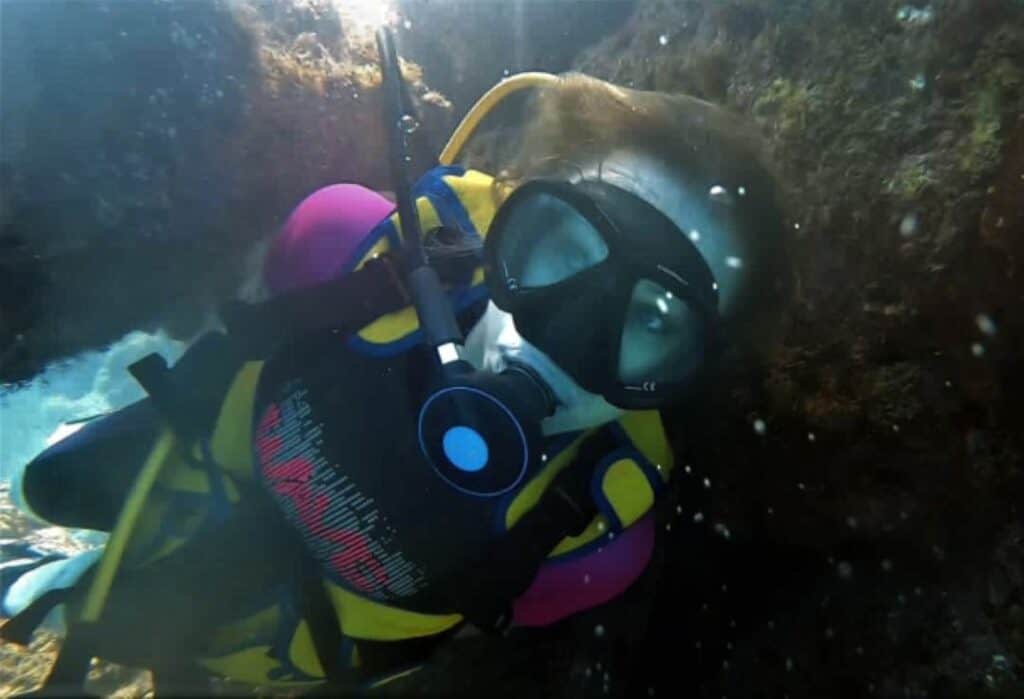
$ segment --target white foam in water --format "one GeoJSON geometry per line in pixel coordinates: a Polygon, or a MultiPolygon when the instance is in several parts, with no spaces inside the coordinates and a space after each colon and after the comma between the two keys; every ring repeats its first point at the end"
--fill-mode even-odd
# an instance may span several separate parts
{"type": "Polygon", "coordinates": [[[105,351],[86,353],[68,361],[53,365],[24,387],[16,389],[0,389],[0,478],[7,479],[46,447],[48,439],[60,429],[64,423],[116,410],[144,397],[144,392],[127,371],[128,365],[152,352],[160,352],[171,365],[181,356],[187,345],[170,339],[162,333],[131,332],[105,351]]]}

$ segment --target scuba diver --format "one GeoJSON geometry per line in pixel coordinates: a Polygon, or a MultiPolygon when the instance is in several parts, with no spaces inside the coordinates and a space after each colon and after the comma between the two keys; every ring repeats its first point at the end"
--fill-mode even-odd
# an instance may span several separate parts
{"type": "Polygon", "coordinates": [[[70,559],[34,561],[26,551],[3,572],[4,639],[25,644],[43,622],[66,626],[66,641],[41,693],[79,693],[93,657],[152,670],[157,693],[201,689],[210,674],[277,691],[345,691],[379,686],[422,667],[440,645],[469,626],[487,632],[546,627],[621,597],[649,568],[658,542],[655,513],[675,466],[660,411],[707,392],[721,357],[765,350],[789,284],[783,220],[771,178],[743,124],[708,103],[686,97],[624,89],[584,75],[527,74],[504,80],[471,109],[432,169],[410,187],[406,176],[408,140],[418,127],[389,32],[379,33],[396,203],[354,183],[325,187],[301,202],[270,246],[264,268],[266,299],[224,307],[224,328],[201,337],[172,368],[153,354],[130,367],[149,397],[83,427],[37,456],[16,480],[12,491],[25,511],[52,524],[111,532],[105,547],[70,559]],[[480,120],[507,95],[527,87],[540,88],[516,159],[497,176],[453,164],[480,120]]]}

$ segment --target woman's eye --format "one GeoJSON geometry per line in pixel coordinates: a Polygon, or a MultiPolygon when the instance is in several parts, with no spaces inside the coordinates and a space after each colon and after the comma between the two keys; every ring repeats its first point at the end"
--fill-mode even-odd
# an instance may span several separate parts
{"type": "Polygon", "coordinates": [[[647,331],[652,333],[659,334],[665,333],[669,328],[670,325],[664,313],[659,309],[655,307],[648,307],[643,310],[639,316],[639,320],[647,331]]]}
{"type": "Polygon", "coordinates": [[[566,254],[566,261],[567,269],[572,272],[576,272],[581,271],[589,267],[590,263],[583,251],[577,248],[566,254]]]}

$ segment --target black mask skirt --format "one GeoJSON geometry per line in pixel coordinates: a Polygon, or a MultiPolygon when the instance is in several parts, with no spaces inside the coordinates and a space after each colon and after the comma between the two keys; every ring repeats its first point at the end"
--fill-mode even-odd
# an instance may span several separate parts
{"type": "Polygon", "coordinates": [[[484,254],[488,288],[495,304],[512,315],[519,334],[550,357],[582,387],[625,409],[660,408],[685,396],[704,375],[718,343],[718,288],[709,267],[695,246],[670,219],[642,199],[609,183],[536,180],[519,187],[498,210],[487,237],[484,254]]]}

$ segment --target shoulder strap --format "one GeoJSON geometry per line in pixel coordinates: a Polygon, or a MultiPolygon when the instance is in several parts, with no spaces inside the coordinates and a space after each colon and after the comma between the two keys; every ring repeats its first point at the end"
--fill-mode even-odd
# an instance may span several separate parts
{"type": "Polygon", "coordinates": [[[245,359],[238,343],[221,333],[210,332],[199,339],[172,368],[168,368],[166,361],[160,354],[151,353],[129,366],[129,371],[146,391],[157,410],[183,440],[191,442],[207,436],[212,430],[225,395],[245,359]]]}
{"type": "Polygon", "coordinates": [[[229,302],[221,310],[221,315],[228,332],[245,356],[252,359],[261,359],[270,355],[277,346],[288,340],[313,330],[334,329],[345,335],[354,333],[386,313],[397,311],[412,304],[389,254],[370,259],[361,267],[341,277],[282,294],[260,303],[251,304],[238,301],[229,302]]]}

